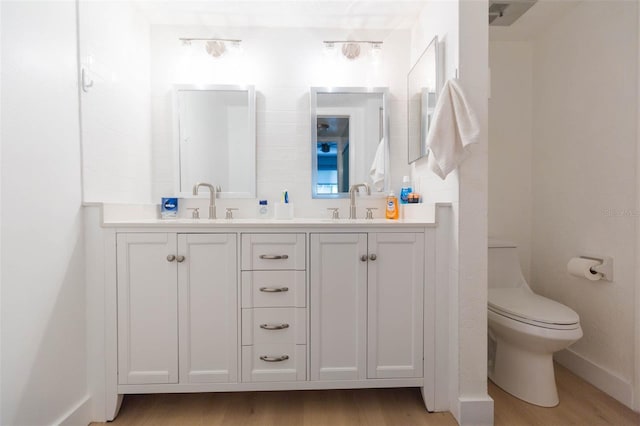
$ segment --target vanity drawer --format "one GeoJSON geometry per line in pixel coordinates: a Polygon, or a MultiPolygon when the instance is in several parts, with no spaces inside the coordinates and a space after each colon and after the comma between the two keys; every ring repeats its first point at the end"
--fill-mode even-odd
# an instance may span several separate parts
{"type": "Polygon", "coordinates": [[[246,346],[242,346],[242,382],[289,381],[302,381],[306,380],[306,345],[284,344],[260,344],[262,345],[246,346]]]}
{"type": "Polygon", "coordinates": [[[243,308],[262,307],[306,307],[306,288],[305,284],[306,280],[305,271],[243,271],[241,274],[241,285],[242,289],[241,302],[243,308]]]}
{"type": "Polygon", "coordinates": [[[306,342],[306,308],[253,308],[253,309],[242,309],[242,345],[267,344],[293,344],[304,345],[306,342]]]}
{"type": "Polygon", "coordinates": [[[242,270],[305,270],[306,261],[305,240],[305,234],[242,234],[242,270]]]}

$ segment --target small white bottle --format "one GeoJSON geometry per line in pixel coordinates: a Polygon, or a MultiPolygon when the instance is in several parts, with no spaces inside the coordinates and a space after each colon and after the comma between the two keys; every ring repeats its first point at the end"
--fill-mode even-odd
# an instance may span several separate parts
{"type": "Polygon", "coordinates": [[[257,211],[257,217],[260,219],[265,219],[269,218],[270,214],[269,210],[268,201],[266,200],[259,200],[259,203],[257,211]]]}

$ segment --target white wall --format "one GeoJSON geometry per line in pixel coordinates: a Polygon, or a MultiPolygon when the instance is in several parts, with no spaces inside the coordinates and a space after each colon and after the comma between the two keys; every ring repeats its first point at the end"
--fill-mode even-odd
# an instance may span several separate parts
{"type": "MultiPolygon", "coordinates": [[[[9,425],[22,424],[54,424],[66,419],[67,415],[86,401],[85,307],[83,239],[81,205],[76,43],[76,11],[74,2],[4,2],[0,3],[2,44],[2,88],[0,101],[2,117],[1,191],[2,195],[1,240],[2,251],[0,264],[2,287],[1,301],[2,395],[0,423],[9,425]]],[[[86,424],[90,418],[76,415],[75,421],[86,424]]]]}
{"type": "Polygon", "coordinates": [[[637,197],[635,183],[638,165],[636,161],[638,36],[637,3],[624,1],[583,2],[545,31],[534,44],[533,67],[534,108],[533,135],[533,192],[532,285],[535,291],[572,307],[580,316],[584,337],[569,349],[576,357],[560,359],[571,368],[581,359],[591,366],[583,375],[590,374],[599,369],[609,375],[609,390],[630,406],[634,364],[634,275],[636,222],[633,216],[637,197]],[[582,252],[613,256],[615,260],[615,282],[591,282],[567,275],[566,262],[582,252]]]}
{"type": "Polygon", "coordinates": [[[487,394],[487,259],[488,209],[487,204],[488,182],[488,105],[489,87],[487,0],[461,0],[459,8],[459,78],[477,115],[480,126],[479,143],[472,147],[472,155],[459,167],[459,301],[459,342],[460,394],[459,398],[460,424],[493,424],[493,401],[487,394]]]}
{"type": "Polygon", "coordinates": [[[412,32],[412,63],[416,60],[434,36],[438,35],[444,54],[444,80],[455,77],[458,68],[461,83],[481,123],[480,143],[472,148],[472,155],[443,182],[428,169],[426,159],[417,160],[411,168],[416,188],[427,201],[452,201],[454,215],[450,281],[445,288],[448,292],[448,312],[436,312],[437,319],[448,314],[449,322],[448,339],[449,353],[448,360],[449,401],[437,401],[436,405],[447,405],[460,424],[491,424],[493,420],[493,403],[487,393],[486,364],[486,304],[487,198],[487,130],[488,62],[488,30],[486,22],[487,1],[441,1],[427,3],[412,32]]]}
{"type": "Polygon", "coordinates": [[[490,234],[518,241],[523,271],[530,264],[530,282],[535,291],[566,304],[579,313],[585,336],[567,351],[558,354],[557,359],[578,374],[626,404],[631,405],[634,362],[638,355],[634,353],[634,295],[637,223],[633,216],[638,197],[636,188],[629,184],[637,176],[637,80],[638,60],[637,5],[631,1],[583,2],[572,7],[525,42],[492,42],[491,49],[492,88],[491,110],[490,234]],[[566,274],[566,264],[570,258],[583,253],[609,255],[615,258],[615,282],[588,282],[566,274]],[[531,182],[530,200],[526,200],[529,178],[531,182]]]}
{"type": "Polygon", "coordinates": [[[530,281],[532,215],[532,175],[533,71],[533,50],[531,42],[490,42],[491,94],[489,105],[489,237],[510,240],[516,242],[524,277],[530,281]]]}
{"type": "MultiPolygon", "coordinates": [[[[453,207],[452,236],[451,252],[449,256],[450,263],[448,290],[436,291],[436,330],[441,330],[436,335],[437,342],[436,347],[442,349],[436,353],[436,362],[440,367],[436,373],[436,410],[450,410],[458,420],[459,418],[457,403],[459,386],[458,319],[458,219],[459,215],[458,192],[458,171],[453,171],[444,182],[428,169],[425,157],[411,164],[411,173],[414,190],[422,194],[424,202],[451,202],[453,207]],[[448,319],[439,325],[438,319],[448,319]]],[[[434,37],[437,36],[443,59],[442,71],[444,75],[443,81],[455,77],[458,64],[458,1],[432,1],[426,3],[411,34],[411,48],[410,67],[414,64],[434,37]]]]}
{"type": "Polygon", "coordinates": [[[79,12],[80,20],[80,57],[88,77],[94,84],[87,93],[82,93],[83,192],[84,202],[144,203],[151,201],[151,147],[149,73],[149,24],[128,1],[95,1],[81,0],[79,12]]]}
{"type": "MultiPolygon", "coordinates": [[[[409,31],[372,31],[350,32],[343,30],[308,29],[238,28],[216,29],[201,27],[152,25],[151,45],[154,188],[153,200],[174,192],[171,89],[173,84],[254,84],[257,90],[257,198],[278,201],[282,190],[287,189],[296,210],[296,216],[305,217],[326,215],[326,207],[340,207],[343,218],[348,213],[348,200],[311,200],[311,164],[309,90],[310,86],[388,86],[390,90],[390,127],[392,186],[398,193],[403,175],[408,174],[409,168],[406,163],[406,75],[408,68],[408,55],[409,31]],[[339,57],[331,58],[324,55],[322,40],[348,38],[385,41],[381,57],[377,63],[367,56],[351,62],[339,57]],[[202,44],[193,43],[189,50],[178,41],[179,37],[211,37],[213,33],[225,37],[242,39],[242,54],[215,59],[207,55],[202,44]]],[[[236,200],[222,199],[217,205],[239,207],[238,217],[255,214],[256,200],[236,200]]],[[[376,215],[383,215],[384,211],[380,208],[376,215]]],[[[383,207],[383,199],[377,199],[379,204],[383,207]]]]}

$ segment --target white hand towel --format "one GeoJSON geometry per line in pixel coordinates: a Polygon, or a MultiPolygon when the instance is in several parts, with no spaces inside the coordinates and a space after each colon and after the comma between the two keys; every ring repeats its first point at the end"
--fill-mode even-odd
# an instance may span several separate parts
{"type": "Polygon", "coordinates": [[[457,80],[451,78],[445,84],[436,104],[432,124],[427,135],[427,146],[430,151],[428,162],[430,169],[442,179],[444,180],[448,174],[460,165],[468,155],[467,148],[470,144],[477,143],[480,135],[480,128],[478,120],[470,105],[467,101],[463,91],[457,80]]]}
{"type": "Polygon", "coordinates": [[[369,173],[372,182],[372,186],[378,191],[382,191],[384,189],[385,167],[384,142],[384,137],[379,143],[369,173]]]}

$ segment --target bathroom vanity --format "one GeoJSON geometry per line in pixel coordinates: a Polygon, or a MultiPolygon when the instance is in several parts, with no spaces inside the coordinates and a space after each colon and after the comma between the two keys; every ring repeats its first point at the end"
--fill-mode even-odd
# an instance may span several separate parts
{"type": "Polygon", "coordinates": [[[241,391],[389,387],[420,387],[427,409],[434,410],[436,379],[436,282],[447,282],[450,207],[437,205],[432,220],[246,220],[174,220],[102,218],[97,236],[102,242],[104,262],[105,395],[107,418],[115,418],[123,394],[134,393],[241,391]]]}

